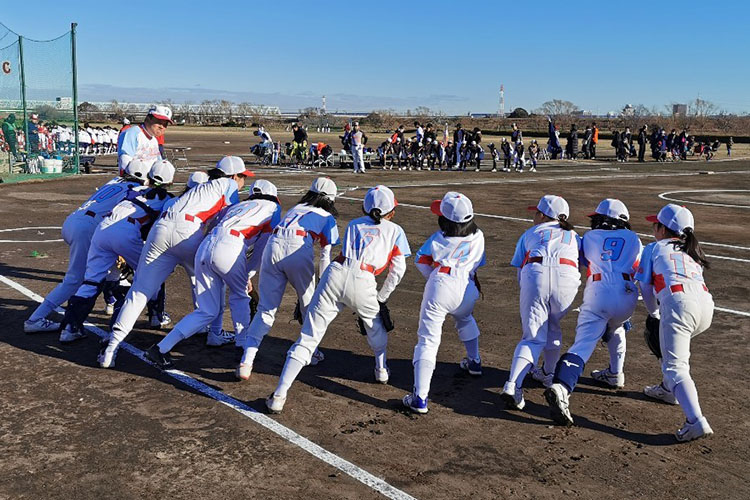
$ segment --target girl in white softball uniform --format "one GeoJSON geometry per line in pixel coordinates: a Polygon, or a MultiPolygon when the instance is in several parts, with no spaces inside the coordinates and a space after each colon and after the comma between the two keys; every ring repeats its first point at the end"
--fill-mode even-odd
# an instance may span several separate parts
{"type": "Polygon", "coordinates": [[[70,298],[76,292],[83,282],[86,269],[87,257],[92,237],[98,225],[126,195],[129,189],[140,185],[146,181],[150,166],[138,161],[130,168],[126,168],[122,176],[116,177],[97,189],[95,193],[75,211],[68,216],[62,226],[62,237],[70,248],[68,269],[61,283],[52,290],[24,324],[24,331],[28,333],[58,331],[61,324],[46,319],[48,315],[70,298]]]}
{"type": "MultiPolygon", "coordinates": [[[[287,284],[291,283],[297,294],[301,317],[304,318],[315,290],[315,265],[314,244],[316,240],[320,245],[319,275],[323,274],[330,262],[331,247],[339,244],[339,234],[335,218],[338,214],[335,208],[336,184],[329,178],[321,177],[314,180],[309,190],[295,207],[289,210],[275,230],[262,254],[262,264],[258,283],[260,298],[256,313],[247,331],[237,338],[237,345],[245,350],[236,372],[237,379],[247,380],[251,374],[254,360],[263,339],[272,327],[287,284]]],[[[312,365],[324,359],[322,353],[316,350],[312,358],[312,365]]]]}
{"type": "Polygon", "coordinates": [[[443,323],[448,315],[453,316],[459,338],[464,344],[467,355],[458,365],[475,377],[482,374],[479,350],[479,329],[473,315],[474,306],[480,294],[476,272],[479,267],[485,264],[484,236],[474,222],[473,206],[469,198],[457,192],[447,192],[442,200],[435,200],[431,207],[432,212],[439,216],[438,222],[440,230],[432,234],[416,254],[416,266],[427,280],[421,305],[418,330],[418,342],[414,350],[413,364],[414,368],[414,392],[403,397],[403,404],[416,413],[427,413],[428,396],[442,334],[443,323]]]}
{"type": "Polygon", "coordinates": [[[405,260],[411,253],[403,229],[392,221],[397,203],[392,191],[387,186],[379,185],[368,190],[363,203],[363,210],[366,215],[350,222],[345,233],[341,253],[326,269],[316,289],[304,320],[299,339],[290,348],[276,391],[267,399],[266,404],[270,412],[277,413],[282,411],[289,389],[303,367],[309,364],[312,356],[326,332],[327,328],[346,305],[354,310],[362,320],[367,334],[367,340],[375,355],[375,380],[380,383],[388,383],[389,372],[386,362],[387,333],[380,317],[380,303],[385,303],[402,278],[406,269],[405,260]],[[387,268],[389,272],[379,292],[375,277],[387,268]]]}
{"type": "Polygon", "coordinates": [[[544,368],[547,373],[551,373],[557,364],[562,336],[560,323],[571,307],[580,285],[579,259],[580,239],[568,220],[569,214],[568,203],[561,197],[553,195],[544,195],[537,205],[528,208],[535,211],[533,227],[524,232],[518,241],[511,265],[518,268],[518,279],[520,286],[520,311],[522,326],[522,338],[515,350],[508,379],[500,396],[509,408],[521,410],[525,405],[522,387],[524,378],[544,349],[545,357],[544,368]]]}
{"type": "Polygon", "coordinates": [[[573,391],[584,368],[600,339],[606,339],[610,360],[607,369],[593,371],[591,377],[612,387],[622,388],[624,384],[624,364],[626,343],[624,323],[633,315],[638,299],[638,289],[633,279],[643,247],[637,235],[630,229],[628,209],[621,201],[614,199],[604,199],[590,216],[592,229],[582,237],[582,265],[587,267],[587,281],[577,322],[575,341],[557,364],[552,384],[544,393],[551,410],[552,418],[561,425],[573,425],[573,420],[569,408],[569,396],[573,391]]]}
{"type": "Polygon", "coordinates": [[[692,213],[687,208],[668,203],[657,215],[646,217],[653,225],[654,235],[657,241],[646,246],[643,252],[640,266],[636,275],[645,304],[651,316],[659,319],[659,342],[662,355],[661,361],[663,377],[662,383],[644,388],[645,395],[671,403],[678,402],[685,413],[686,422],[675,434],[677,440],[682,442],[712,435],[713,431],[702,413],[695,384],[691,377],[689,364],[691,339],[709,328],[713,317],[714,303],[703,278],[703,268],[710,267],[694,232],[695,225],[692,213]]]}
{"type": "Polygon", "coordinates": [[[182,265],[192,280],[194,276],[194,266],[195,254],[204,236],[205,228],[221,209],[238,201],[238,190],[244,186],[245,177],[253,174],[245,169],[244,161],[238,157],[227,156],[218,162],[216,168],[210,171],[208,176],[214,179],[199,185],[182,195],[162,216],[152,227],[141,255],[133,282],[113,327],[108,346],[100,355],[100,367],[111,368],[117,348],[131,330],[149,298],[155,294],[177,265],[182,265]]]}
{"type": "Polygon", "coordinates": [[[203,240],[195,256],[195,268],[197,308],[182,319],[164,339],[146,352],[146,357],[163,369],[171,367],[172,361],[168,353],[176,344],[202,330],[224,311],[225,287],[229,289],[229,304],[236,335],[241,335],[250,323],[250,298],[248,294],[250,279],[258,270],[263,250],[270,234],[279,222],[280,210],[276,187],[270,181],[258,180],[250,188],[251,194],[248,200],[231,206],[208,236],[203,240]],[[246,255],[251,252],[249,262],[246,255]]]}

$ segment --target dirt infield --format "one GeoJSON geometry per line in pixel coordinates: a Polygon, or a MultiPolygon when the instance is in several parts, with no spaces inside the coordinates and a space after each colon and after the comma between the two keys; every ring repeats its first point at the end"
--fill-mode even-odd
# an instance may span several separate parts
{"type": "MultiPolygon", "coordinates": [[[[750,245],[745,224],[749,194],[731,190],[750,190],[750,161],[711,162],[712,176],[698,173],[708,169],[705,163],[685,162],[670,165],[560,162],[542,166],[537,174],[372,171],[361,176],[335,169],[325,171],[342,188],[360,187],[338,201],[340,229],[359,214],[364,188],[377,182],[392,186],[400,203],[395,220],[404,227],[413,251],[436,229],[436,220],[425,207],[448,190],[459,190],[471,197],[487,240],[487,267],[480,270],[485,297],[476,306],[484,373],[478,380],[462,374],[457,364],[464,352],[450,321],[446,323],[432,388],[429,414],[417,417],[402,410],[400,400],[412,387],[411,359],[424,280],[412,263],[389,304],[396,323],[389,345],[390,385],[374,384],[372,354],[348,309],[338,316],[322,343],[326,361],[305,369],[291,391],[284,412],[274,420],[414,497],[421,498],[750,498],[750,420],[750,389],[745,385],[750,329],[750,308],[750,245]],[[603,197],[618,197],[628,204],[636,232],[650,233],[650,226],[643,218],[663,206],[662,192],[704,190],[672,196],[705,204],[688,205],[695,214],[697,230],[713,263],[705,278],[718,307],[712,327],[693,341],[692,368],[705,413],[717,435],[710,439],[678,446],[672,435],[684,419],[680,408],[645,400],[641,388],[660,379],[659,367],[640,337],[645,310],[639,305],[629,338],[624,391],[599,387],[587,374],[607,363],[607,349],[599,346],[570,402],[576,426],[568,429],[552,425],[541,386],[526,382],[526,411],[505,411],[499,396],[520,331],[515,270],[508,265],[517,238],[530,224],[526,207],[548,191],[564,196],[571,205],[573,223],[586,225],[586,216],[603,197]]],[[[162,374],[131,355],[119,354],[114,371],[96,368],[97,339],[93,336],[69,347],[60,345],[55,334],[24,335],[21,325],[36,303],[15,289],[0,282],[0,414],[0,498],[379,498],[380,494],[222,404],[162,374]]],[[[238,384],[232,371],[239,357],[232,347],[205,348],[205,336],[195,336],[176,347],[177,368],[262,412],[264,399],[276,385],[286,352],[300,330],[291,317],[295,299],[288,290],[273,329],[261,347],[251,380],[238,384]]],[[[0,230],[57,225],[109,176],[93,175],[34,184],[0,187],[0,230]]],[[[0,274],[39,294],[48,293],[61,278],[67,265],[67,247],[63,242],[6,243],[12,241],[60,240],[60,229],[27,229],[0,233],[0,274]]],[[[283,208],[290,207],[318,173],[257,168],[257,174],[279,185],[283,208]]],[[[187,277],[180,269],[168,280],[168,311],[176,321],[191,310],[187,277]]],[[[175,137],[175,144],[192,144],[194,156],[247,151],[218,141],[175,137]]],[[[145,328],[145,316],[127,340],[138,348],[145,349],[164,335],[145,328]]],[[[563,323],[565,348],[572,343],[576,314],[572,312],[563,323]]],[[[101,301],[91,322],[105,325],[101,301]]]]}

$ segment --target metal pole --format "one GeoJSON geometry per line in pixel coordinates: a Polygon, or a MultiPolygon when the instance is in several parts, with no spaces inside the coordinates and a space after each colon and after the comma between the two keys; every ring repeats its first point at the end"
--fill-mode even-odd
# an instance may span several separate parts
{"type": "Polygon", "coordinates": [[[74,129],[74,161],[75,173],[79,173],[80,171],[79,135],[78,128],[78,114],[77,75],[76,42],[76,31],[77,23],[71,23],[71,44],[72,66],[72,97],[74,129]]]}
{"type": "Polygon", "coordinates": [[[19,35],[18,39],[19,45],[19,56],[20,74],[21,96],[23,112],[24,134],[26,157],[26,163],[28,168],[29,154],[29,146],[30,144],[29,139],[27,115],[26,92],[24,61],[23,50],[23,37],[19,35]]]}

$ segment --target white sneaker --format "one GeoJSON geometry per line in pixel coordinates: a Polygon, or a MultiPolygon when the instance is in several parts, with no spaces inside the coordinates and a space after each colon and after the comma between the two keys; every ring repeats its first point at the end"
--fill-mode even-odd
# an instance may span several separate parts
{"type": "Polygon", "coordinates": [[[326,359],[323,352],[317,349],[316,349],[313,354],[310,361],[309,365],[311,366],[315,366],[326,359]]]}
{"type": "Polygon", "coordinates": [[[245,381],[250,378],[252,372],[253,364],[251,363],[240,363],[237,367],[235,373],[236,379],[245,381]]]}
{"type": "Polygon", "coordinates": [[[45,318],[41,318],[35,321],[27,320],[24,323],[24,333],[30,333],[49,332],[58,331],[60,328],[60,324],[52,321],[45,318]]]}
{"type": "Polygon", "coordinates": [[[287,398],[277,396],[273,392],[266,400],[266,405],[269,412],[273,414],[278,414],[282,412],[287,398]]]}
{"type": "Polygon", "coordinates": [[[70,325],[67,325],[61,332],[59,339],[60,343],[70,343],[75,341],[87,337],[86,333],[82,330],[78,331],[72,329],[70,325]]]}
{"type": "Polygon", "coordinates": [[[108,344],[105,344],[98,355],[97,360],[101,368],[107,369],[114,368],[115,364],[115,359],[117,350],[112,350],[108,348],[108,344]]]}
{"type": "Polygon", "coordinates": [[[651,398],[659,400],[668,404],[674,405],[678,404],[677,400],[672,392],[668,390],[660,383],[656,385],[646,386],[643,391],[645,395],[651,398]]]}
{"type": "Polygon", "coordinates": [[[171,319],[169,315],[165,312],[160,315],[156,314],[150,317],[150,326],[153,328],[165,328],[171,323],[171,319]]]}
{"type": "Polygon", "coordinates": [[[686,442],[713,435],[713,431],[710,426],[706,418],[702,416],[696,422],[691,424],[686,421],[682,428],[679,429],[675,434],[676,439],[680,442],[686,442]]]}
{"type": "Polygon", "coordinates": [[[217,334],[210,330],[207,336],[206,346],[210,346],[217,347],[225,345],[234,342],[235,338],[235,333],[227,331],[223,329],[217,334]]]}
{"type": "Polygon", "coordinates": [[[375,379],[377,383],[383,384],[387,384],[389,380],[390,371],[387,367],[385,368],[375,368],[374,373],[375,379]]]}
{"type": "Polygon", "coordinates": [[[537,368],[532,368],[531,373],[532,378],[542,384],[545,388],[549,388],[553,385],[553,381],[554,373],[545,374],[543,367],[537,368]]]}
{"type": "Polygon", "coordinates": [[[544,395],[550,408],[551,416],[556,423],[566,426],[572,426],[574,422],[571,414],[569,410],[569,395],[566,389],[561,384],[555,383],[545,390],[544,395]]]}
{"type": "Polygon", "coordinates": [[[591,372],[591,377],[595,380],[606,384],[612,387],[620,389],[624,388],[625,382],[625,378],[624,373],[612,373],[609,367],[603,370],[595,370],[591,372]]]}
{"type": "Polygon", "coordinates": [[[500,395],[501,399],[506,403],[507,408],[511,409],[522,410],[525,406],[525,401],[523,395],[523,388],[516,388],[516,383],[506,382],[504,386],[503,391],[500,395]]]}

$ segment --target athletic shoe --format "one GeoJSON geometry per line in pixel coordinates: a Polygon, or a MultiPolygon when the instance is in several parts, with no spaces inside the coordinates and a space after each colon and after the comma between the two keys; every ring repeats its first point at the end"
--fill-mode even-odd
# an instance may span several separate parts
{"type": "Polygon", "coordinates": [[[497,170],[498,169],[495,168],[491,169],[491,172],[497,172],[497,170]]]}
{"type": "Polygon", "coordinates": [[[217,347],[225,345],[234,342],[235,338],[235,333],[227,331],[223,329],[217,334],[210,330],[207,337],[206,345],[209,346],[217,347]]]}
{"type": "Polygon", "coordinates": [[[150,317],[150,326],[153,328],[165,328],[171,323],[171,319],[169,315],[165,312],[159,314],[155,314],[150,317]]]}
{"type": "Polygon", "coordinates": [[[114,304],[107,303],[105,306],[105,314],[110,316],[114,314],[114,304]]]}
{"type": "Polygon", "coordinates": [[[24,332],[27,333],[52,332],[60,330],[60,324],[52,321],[45,318],[41,318],[35,321],[27,320],[24,323],[24,332]]]}
{"type": "Polygon", "coordinates": [[[278,414],[282,412],[287,398],[285,397],[280,397],[272,393],[266,400],[266,406],[270,414],[278,414]]]}
{"type": "Polygon", "coordinates": [[[706,418],[702,416],[696,422],[691,424],[686,421],[682,428],[681,428],[674,434],[678,442],[686,442],[713,435],[713,431],[710,426],[706,418]]]}
{"type": "Polygon", "coordinates": [[[240,363],[237,367],[235,373],[236,379],[245,381],[250,378],[252,372],[253,364],[251,363],[240,363]]]}
{"type": "Polygon", "coordinates": [[[595,370],[591,372],[591,377],[595,380],[603,383],[608,385],[613,388],[622,389],[625,384],[625,378],[624,373],[612,373],[609,367],[603,370],[595,370]]]}
{"type": "Polygon", "coordinates": [[[467,371],[470,375],[475,376],[481,376],[482,374],[481,360],[477,361],[470,360],[470,359],[466,357],[461,360],[459,365],[462,370],[467,371]]]}
{"type": "Polygon", "coordinates": [[[115,364],[115,360],[117,352],[116,350],[109,350],[108,347],[109,341],[102,341],[100,344],[100,351],[97,358],[100,367],[105,369],[114,368],[115,364]]]}
{"type": "Polygon", "coordinates": [[[673,393],[666,389],[661,383],[656,385],[646,386],[643,391],[645,395],[651,398],[659,400],[668,404],[676,405],[678,402],[673,393]]]}
{"type": "Polygon", "coordinates": [[[538,368],[533,368],[531,371],[531,375],[533,379],[540,383],[546,388],[548,388],[552,386],[554,374],[549,372],[549,374],[545,373],[543,367],[538,368]]]}
{"type": "Polygon", "coordinates": [[[404,396],[402,400],[403,405],[411,410],[412,412],[420,414],[424,414],[428,413],[427,399],[423,399],[415,394],[411,393],[404,396]]]}
{"type": "Polygon", "coordinates": [[[574,422],[571,414],[569,410],[569,395],[566,389],[561,384],[555,383],[545,390],[544,393],[545,398],[550,408],[551,418],[557,423],[564,426],[572,426],[574,422]]]}
{"type": "Polygon", "coordinates": [[[317,349],[316,349],[313,354],[310,361],[309,365],[311,366],[315,366],[326,359],[323,352],[317,349]]]}
{"type": "Polygon", "coordinates": [[[523,395],[523,388],[516,388],[516,383],[506,382],[504,386],[503,391],[500,395],[500,398],[506,403],[506,407],[509,409],[523,410],[525,406],[525,401],[523,395]]]}
{"type": "Polygon", "coordinates": [[[384,384],[388,384],[390,372],[388,368],[375,368],[374,373],[375,379],[377,383],[384,384]]]}
{"type": "Polygon", "coordinates": [[[171,357],[168,353],[161,353],[157,344],[153,344],[145,353],[145,358],[155,364],[158,369],[165,370],[172,369],[174,366],[173,361],[171,357]]]}
{"type": "Polygon", "coordinates": [[[70,343],[75,341],[87,337],[86,333],[82,330],[74,330],[71,325],[67,325],[61,332],[59,339],[60,343],[70,343]]]}

